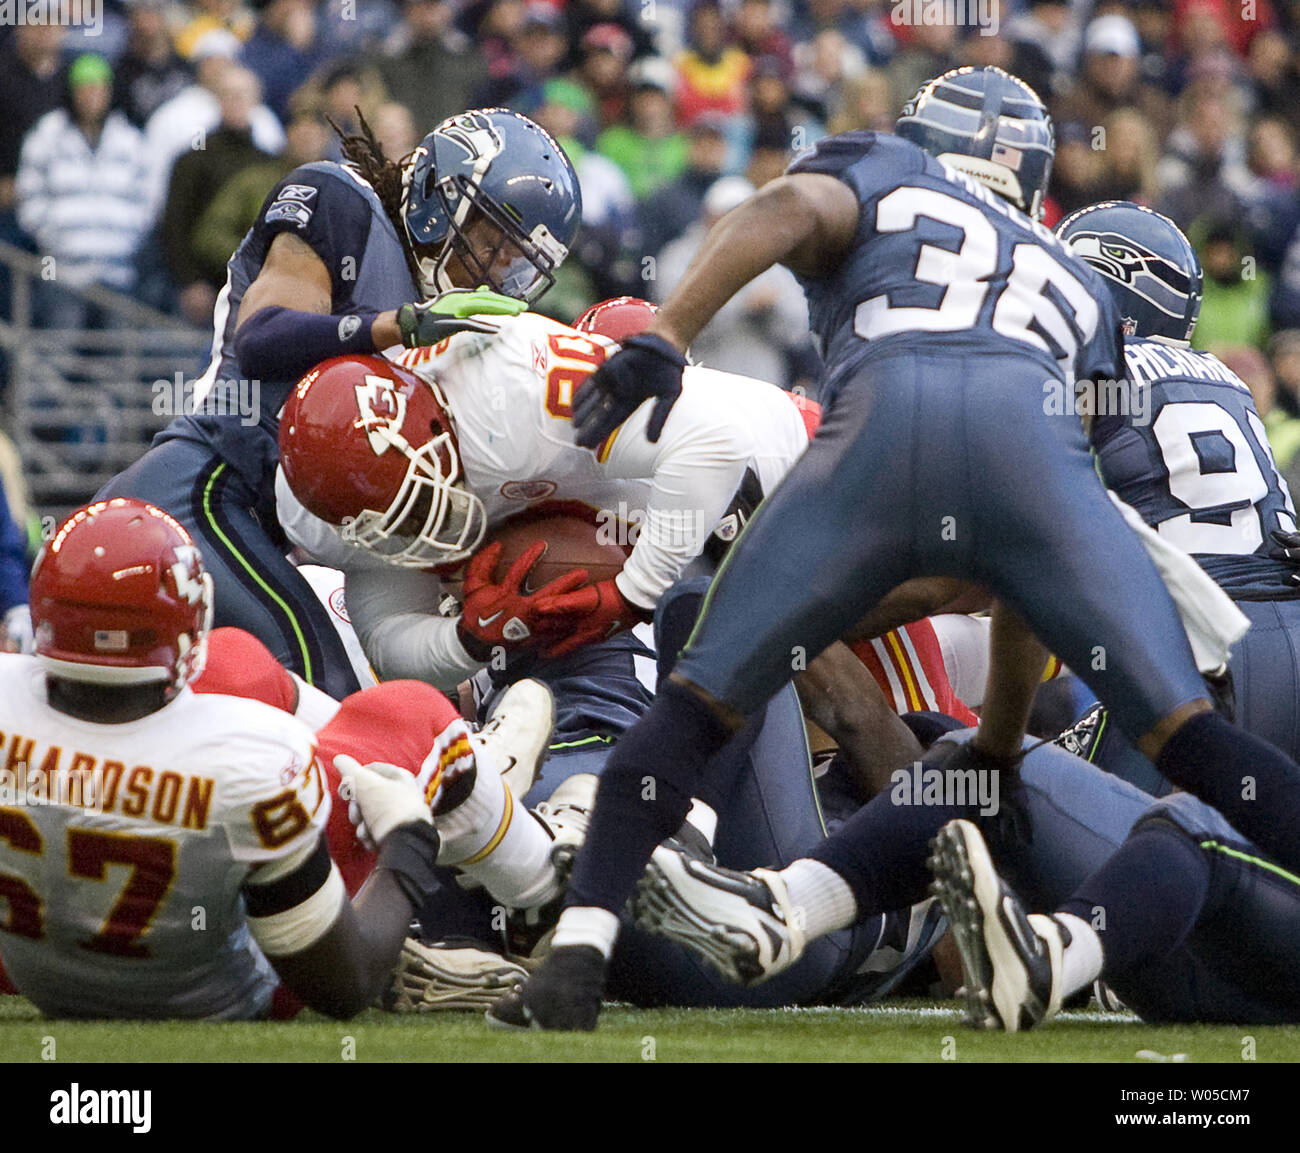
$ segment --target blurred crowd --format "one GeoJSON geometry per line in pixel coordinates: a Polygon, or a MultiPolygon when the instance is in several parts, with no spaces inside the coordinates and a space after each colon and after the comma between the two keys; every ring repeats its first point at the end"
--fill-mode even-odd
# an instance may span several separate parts
{"type": "MultiPolygon", "coordinates": [[[[595,299],[625,293],[657,298],[672,290],[711,222],[781,173],[793,154],[826,134],[857,128],[889,131],[901,106],[921,82],[953,66],[998,64],[1039,90],[1057,122],[1058,149],[1047,222],[1099,198],[1130,198],[1168,213],[1195,241],[1206,271],[1205,299],[1196,344],[1226,352],[1252,388],[1288,466],[1300,453],[1300,0],[665,0],[264,0],[105,0],[102,32],[31,25],[0,30],[0,235],[57,262],[39,314],[52,327],[87,327],[108,321],[59,287],[101,283],[207,326],[228,258],[276,181],[300,162],[340,157],[333,125],[354,131],[360,110],[391,158],[402,157],[443,117],[468,107],[505,105],[533,116],[560,139],[578,169],[585,203],[582,238],[543,309],[567,320],[595,299]]],[[[781,269],[751,284],[702,335],[694,352],[707,363],[796,386],[814,387],[817,371],[798,285],[781,269]]]]}

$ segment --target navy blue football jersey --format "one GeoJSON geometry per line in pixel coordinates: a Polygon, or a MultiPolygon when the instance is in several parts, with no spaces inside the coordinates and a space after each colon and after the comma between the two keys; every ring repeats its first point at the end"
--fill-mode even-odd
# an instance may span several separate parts
{"type": "Polygon", "coordinates": [[[213,360],[195,388],[196,412],[175,418],[154,443],[177,437],[206,443],[258,491],[271,491],[278,454],[278,415],[295,381],[258,381],[259,414],[255,428],[230,403],[220,382],[240,380],[241,374],[234,351],[234,331],[243,294],[259,274],[272,241],[281,232],[293,232],[314,250],[331,274],[333,311],[343,324],[358,321],[345,319],[356,310],[390,310],[420,296],[410,271],[402,242],[372,188],[347,168],[330,162],[314,162],[295,169],[268,194],[257,220],[228,263],[228,278],[215,304],[213,360]]]}
{"type": "Polygon", "coordinates": [[[908,140],[866,131],[853,131],[826,139],[791,165],[789,172],[832,175],[850,186],[862,206],[852,251],[828,277],[801,279],[808,300],[810,320],[827,366],[821,399],[831,401],[845,377],[876,353],[933,347],[983,358],[1014,354],[1041,362],[1046,380],[1118,379],[1121,341],[1115,307],[1098,274],[1071,255],[1052,232],[968,177],[949,168],[908,140]]]}
{"type": "Polygon", "coordinates": [[[1092,432],[1099,470],[1105,482],[1163,536],[1192,555],[1225,590],[1238,599],[1267,599],[1295,595],[1292,564],[1270,556],[1272,530],[1295,531],[1295,509],[1287,486],[1275,464],[1264,428],[1246,384],[1212,355],[1151,340],[1128,338],[1125,343],[1127,370],[1133,389],[1129,412],[1098,415],[1092,432]]]}

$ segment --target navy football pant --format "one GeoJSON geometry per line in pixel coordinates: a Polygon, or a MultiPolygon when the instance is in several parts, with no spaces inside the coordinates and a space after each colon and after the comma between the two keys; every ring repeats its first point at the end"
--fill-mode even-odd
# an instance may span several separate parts
{"type": "Polygon", "coordinates": [[[184,526],[199,547],[206,569],[213,576],[215,625],[243,628],[261,640],[279,661],[308,682],[339,700],[360,688],[343,644],[332,624],[327,611],[304,578],[285,557],[286,548],[274,513],[274,499],[254,492],[226,462],[195,442],[172,438],[151,448],[140,460],[106,484],[96,499],[121,496],[142,499],[166,511],[184,526]]]}
{"type": "Polygon", "coordinates": [[[1044,415],[1042,370],[999,360],[983,371],[964,358],[935,355],[878,358],[845,385],[809,448],[751,521],[719,572],[699,624],[678,665],[680,674],[747,716],[790,679],[793,658],[812,659],[898,584],[913,576],[948,575],[981,581],[1023,616],[1041,640],[1111,706],[1116,722],[1136,739],[1178,706],[1206,695],[1174,604],[1140,542],[1111,503],[1096,475],[1078,419],[1044,415]]]}

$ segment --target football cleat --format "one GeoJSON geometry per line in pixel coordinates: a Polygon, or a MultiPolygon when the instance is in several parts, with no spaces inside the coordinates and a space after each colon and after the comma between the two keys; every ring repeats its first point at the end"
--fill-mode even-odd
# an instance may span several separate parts
{"type": "Polygon", "coordinates": [[[546,828],[555,842],[550,855],[563,884],[572,869],[573,861],[586,836],[598,786],[598,776],[588,773],[580,773],[563,780],[547,800],[538,804],[531,812],[546,828]]]}
{"type": "Polygon", "coordinates": [[[639,884],[632,910],[638,927],[677,942],[709,963],[727,978],[742,985],[758,984],[791,966],[802,956],[805,942],[800,911],[792,908],[784,881],[776,872],[758,869],[746,873],[723,868],[697,856],[681,844],[670,840],[656,849],[639,884]]]}
{"type": "Polygon", "coordinates": [[[503,695],[487,724],[470,738],[477,757],[498,770],[515,800],[522,800],[531,788],[549,752],[549,741],[555,718],[554,700],[549,689],[539,681],[524,678],[510,686],[503,695]]]}
{"type": "Polygon", "coordinates": [[[409,936],[404,944],[390,983],[381,1000],[382,1007],[396,1013],[422,1013],[452,1011],[482,1011],[522,985],[529,974],[524,967],[471,941],[450,941],[425,944],[409,936]]]}
{"type": "Polygon", "coordinates": [[[519,991],[504,997],[487,1010],[486,1019],[489,1024],[499,1028],[590,1032],[596,1028],[604,989],[606,962],[599,949],[586,945],[571,945],[555,948],[519,991]]]}
{"type": "Polygon", "coordinates": [[[1060,1008],[1064,949],[1070,940],[1067,930],[1050,915],[1026,914],[1018,898],[999,878],[979,829],[967,820],[949,821],[931,843],[933,853],[928,863],[936,881],[932,887],[946,913],[963,963],[964,988],[957,993],[966,1000],[967,1023],[977,1028],[1016,1032],[1034,1027],[1055,1015],[1060,1008]]]}

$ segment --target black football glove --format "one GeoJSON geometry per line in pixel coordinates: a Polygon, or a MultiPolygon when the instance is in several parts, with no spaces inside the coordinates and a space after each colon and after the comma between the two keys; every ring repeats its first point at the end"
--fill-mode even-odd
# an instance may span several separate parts
{"type": "Polygon", "coordinates": [[[683,370],[687,362],[683,354],[661,337],[643,333],[625,339],[621,349],[582,383],[575,396],[573,414],[576,444],[583,447],[596,448],[646,400],[658,398],[647,428],[647,440],[657,443],[669,413],[681,392],[683,370]]]}
{"type": "MultiPolygon", "coordinates": [[[[1296,565],[1300,565],[1300,532],[1285,532],[1281,530],[1273,530],[1270,535],[1274,543],[1269,555],[1275,559],[1284,560],[1296,565]]],[[[1300,584],[1300,573],[1296,573],[1291,576],[1292,583],[1300,584]]]]}

